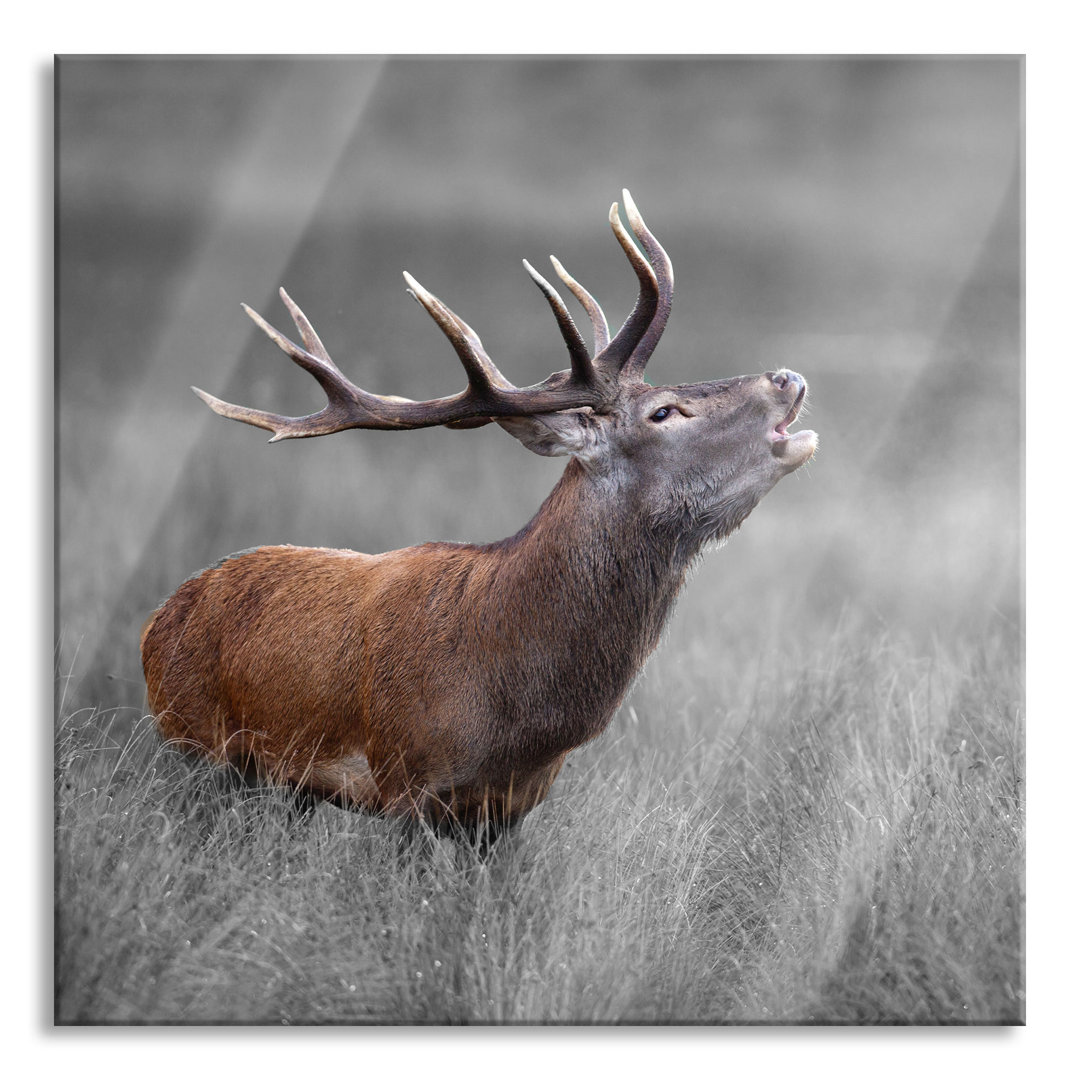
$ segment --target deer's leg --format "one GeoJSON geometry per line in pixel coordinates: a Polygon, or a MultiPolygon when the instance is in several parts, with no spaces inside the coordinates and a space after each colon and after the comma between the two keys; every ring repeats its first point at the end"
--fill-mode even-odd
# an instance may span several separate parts
{"type": "Polygon", "coordinates": [[[376,812],[381,809],[379,788],[376,784],[366,757],[362,753],[339,758],[331,762],[320,762],[309,767],[302,776],[291,778],[295,784],[314,796],[349,810],[361,809],[376,812]]]}

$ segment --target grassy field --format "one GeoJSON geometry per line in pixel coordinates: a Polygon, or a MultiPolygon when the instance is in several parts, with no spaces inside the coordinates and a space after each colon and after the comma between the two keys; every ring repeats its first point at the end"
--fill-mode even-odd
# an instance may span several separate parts
{"type": "Polygon", "coordinates": [[[161,745],[148,722],[111,724],[104,714],[75,713],[60,726],[57,751],[57,1020],[72,1023],[1003,1023],[1023,1020],[1023,744],[1016,654],[1009,635],[940,647],[929,658],[882,632],[838,624],[800,646],[763,681],[738,668],[667,682],[664,663],[653,664],[611,731],[573,757],[551,798],[487,859],[450,841],[403,837],[395,826],[325,807],[297,822],[277,793],[240,792],[161,745]],[[711,677],[727,681],[730,698],[722,708],[711,695],[711,677]]]}
{"type": "Polygon", "coordinates": [[[55,1019],[61,1023],[1016,1023],[1024,1020],[1024,661],[1019,96],[1015,62],[392,62],[349,84],[332,64],[69,62],[59,86],[57,699],[55,765],[55,1019]],[[427,397],[461,388],[453,352],[402,292],[398,270],[408,268],[474,325],[510,377],[526,384],[565,364],[549,314],[515,262],[554,250],[618,321],[633,302],[634,284],[603,217],[624,183],[673,257],[678,282],[672,322],[649,370],[655,382],[686,382],[788,366],[806,375],[819,456],[773,491],[722,551],[706,553],[683,594],[664,640],[604,736],[572,754],[549,797],[491,857],[328,807],[298,821],[278,793],[239,790],[161,745],[145,712],[137,643],[142,620],[185,577],[228,552],[271,542],[386,550],[430,539],[489,541],[515,532],[536,510],[562,466],[530,455],[499,430],[354,433],[269,447],[259,432],[212,417],[186,386],[278,412],[310,411],[321,397],[239,314],[241,299],[284,326],[274,289],[284,282],[349,375],[377,391],[427,397]],[[361,98],[356,123],[328,148],[304,142],[361,98]]]}

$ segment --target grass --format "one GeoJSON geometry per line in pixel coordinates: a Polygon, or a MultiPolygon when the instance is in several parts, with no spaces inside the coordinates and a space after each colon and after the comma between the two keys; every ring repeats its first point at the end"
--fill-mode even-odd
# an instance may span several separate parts
{"type": "Polygon", "coordinates": [[[844,619],[718,716],[692,682],[671,693],[661,653],[607,734],[576,754],[548,800],[488,859],[452,841],[406,836],[392,824],[326,807],[299,821],[276,791],[237,791],[212,770],[191,764],[158,740],[149,721],[85,711],[65,718],[57,732],[56,1017],[60,1023],[1014,1023],[1023,1021],[1023,744],[1014,635],[936,647],[932,660],[886,634],[868,636],[844,619]]]}

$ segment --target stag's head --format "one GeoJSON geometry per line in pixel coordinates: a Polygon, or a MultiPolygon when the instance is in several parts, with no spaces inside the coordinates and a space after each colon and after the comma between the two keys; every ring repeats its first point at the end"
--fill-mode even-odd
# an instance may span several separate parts
{"type": "Polygon", "coordinates": [[[406,273],[410,293],[429,312],[455,348],[468,376],[468,388],[453,396],[427,401],[375,395],[356,387],[337,368],[305,316],[282,289],[281,294],[301,334],[304,348],[290,341],[249,308],[247,313],[289,356],[318,380],[329,397],[325,409],[305,417],[287,417],[230,404],[195,390],[219,414],[271,430],[274,440],[327,434],[348,428],[410,429],[427,426],[472,427],[495,421],[536,454],[574,456],[592,480],[622,501],[641,509],[660,526],[667,521],[703,540],[731,532],[781,477],[803,465],[816,451],[817,435],[808,430],[790,433],[806,397],[806,380],[790,370],[684,385],[654,387],[644,380],[644,369],[661,336],[671,308],[674,277],[669,257],[645,224],[628,191],[623,190],[624,208],[636,242],[621,222],[617,203],[612,205],[608,219],[640,282],[636,306],[613,338],[598,302],[552,257],[555,272],[589,315],[594,345],[591,353],[555,288],[526,262],[525,267],[551,305],[570,355],[570,367],[533,386],[520,388],[508,381],[486,353],[478,336],[460,317],[406,273]]]}
{"type": "Polygon", "coordinates": [[[803,465],[816,450],[817,435],[811,431],[790,432],[806,399],[806,382],[798,373],[787,370],[693,384],[654,387],[644,380],[643,371],[666,325],[673,294],[673,272],[669,258],[645,224],[628,191],[623,190],[624,204],[629,222],[646,258],[623,226],[614,203],[608,218],[640,281],[638,304],[613,340],[599,304],[551,257],[555,271],[589,314],[595,339],[592,358],[554,288],[527,263],[525,267],[549,300],[575,365],[568,374],[582,385],[599,385],[600,399],[583,407],[497,421],[534,452],[547,455],[570,454],[599,482],[614,488],[621,499],[641,505],[658,524],[668,521],[705,539],[730,532],[781,477],[803,465]]]}
{"type": "Polygon", "coordinates": [[[693,535],[700,542],[729,535],[779,479],[808,461],[816,449],[817,435],[812,430],[790,432],[806,397],[806,384],[802,376],[787,369],[755,375],[693,384],[654,387],[646,383],[624,386],[619,398],[602,409],[586,408],[502,420],[498,422],[534,452],[547,455],[570,454],[579,460],[596,483],[609,489],[618,501],[643,510],[656,525],[668,523],[680,533],[693,535]]]}

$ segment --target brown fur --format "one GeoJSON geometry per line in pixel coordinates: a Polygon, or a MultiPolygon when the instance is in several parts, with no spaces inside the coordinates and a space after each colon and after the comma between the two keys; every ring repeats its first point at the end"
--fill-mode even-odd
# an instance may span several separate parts
{"type": "Polygon", "coordinates": [[[340,550],[270,547],[230,558],[184,583],[144,630],[142,648],[150,705],[166,738],[243,769],[252,763],[266,779],[297,784],[325,797],[371,810],[439,817],[443,807],[459,820],[519,816],[543,798],[569,750],[598,734],[609,720],[634,674],[654,647],[685,568],[662,567],[659,591],[647,549],[627,557],[612,548],[574,542],[565,525],[591,532],[597,523],[557,511],[571,502],[582,471],[573,464],[539,515],[515,538],[485,547],[431,543],[378,557],[340,550]]]}

